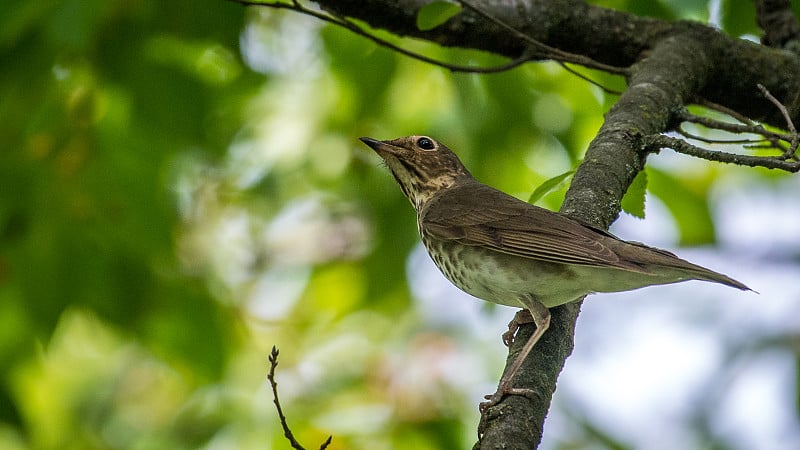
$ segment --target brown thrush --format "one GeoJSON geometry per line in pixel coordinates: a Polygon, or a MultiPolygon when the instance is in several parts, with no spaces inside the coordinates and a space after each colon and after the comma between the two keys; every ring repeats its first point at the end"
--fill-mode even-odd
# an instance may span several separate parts
{"type": "Polygon", "coordinates": [[[481,405],[482,410],[499,402],[505,394],[530,394],[528,390],[511,388],[511,381],[527,355],[549,326],[550,316],[549,308],[578,300],[590,293],[627,291],[647,286],[694,280],[711,281],[744,290],[750,289],[736,280],[679,258],[667,251],[621,240],[605,231],[585,225],[564,215],[534,206],[477,181],[449,148],[427,136],[410,136],[382,142],[365,136],[360,139],[382,157],[417,213],[418,229],[425,248],[445,277],[462,290],[478,298],[500,304],[524,308],[509,325],[504,341],[509,344],[520,323],[534,321],[537,329],[500,381],[497,392],[481,405]]]}

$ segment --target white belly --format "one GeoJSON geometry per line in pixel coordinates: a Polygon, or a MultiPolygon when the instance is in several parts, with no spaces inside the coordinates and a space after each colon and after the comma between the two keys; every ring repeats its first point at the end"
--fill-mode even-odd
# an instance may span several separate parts
{"type": "Polygon", "coordinates": [[[527,259],[475,247],[457,245],[449,246],[449,252],[431,251],[430,245],[437,245],[425,241],[430,256],[447,279],[462,290],[478,298],[495,303],[523,308],[520,298],[532,296],[547,307],[552,307],[573,301],[590,292],[570,266],[527,259]]]}

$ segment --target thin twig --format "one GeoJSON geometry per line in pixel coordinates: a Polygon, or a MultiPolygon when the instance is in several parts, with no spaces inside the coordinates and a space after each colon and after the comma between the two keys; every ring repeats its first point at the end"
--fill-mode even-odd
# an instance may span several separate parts
{"type": "MultiPolygon", "coordinates": [[[[749,149],[755,149],[774,150],[775,146],[772,144],[766,141],[764,142],[758,143],[744,144],[743,147],[749,149]]],[[[786,159],[781,155],[780,155],[775,158],[786,159]]]]}
{"type": "Polygon", "coordinates": [[[701,97],[699,97],[694,100],[694,103],[712,110],[715,110],[722,113],[730,116],[742,123],[746,125],[755,126],[755,123],[751,119],[732,109],[726,106],[713,102],[701,97]]]}
{"type": "Polygon", "coordinates": [[[778,108],[784,118],[788,129],[791,133],[791,139],[789,139],[790,144],[788,149],[785,150],[784,157],[791,158],[795,156],[800,142],[800,138],[794,125],[789,112],[787,108],[776,98],[760,83],[757,86],[763,95],[778,108]]]}
{"type": "MultiPolygon", "coordinates": [[[[270,365],[270,369],[267,378],[271,386],[273,394],[273,401],[276,406],[282,428],[284,432],[284,435],[294,449],[299,450],[305,450],[305,448],[297,441],[288,425],[286,418],[284,414],[278,397],[277,384],[275,377],[275,370],[278,364],[278,359],[279,351],[274,345],[268,358],[270,365]]],[[[320,450],[326,449],[332,441],[332,436],[329,436],[320,447],[320,450]]]]}
{"type": "MultiPolygon", "coordinates": [[[[698,124],[707,128],[729,132],[729,133],[740,134],[744,133],[762,136],[769,145],[763,147],[776,149],[782,153],[781,159],[792,159],[786,154],[789,152],[788,147],[783,141],[790,142],[792,138],[792,135],[780,133],[765,129],[761,124],[753,123],[750,125],[720,121],[712,118],[694,115],[685,110],[676,113],[676,117],[682,121],[698,124]]],[[[711,143],[746,143],[759,144],[759,141],[754,140],[730,141],[718,140],[705,138],[689,133],[680,126],[675,130],[691,139],[711,143]]]]}
{"type": "Polygon", "coordinates": [[[570,67],[564,62],[559,61],[558,64],[564,69],[568,72],[598,87],[607,94],[621,96],[622,92],[607,87],[594,80],[570,67]]]}
{"type": "Polygon", "coordinates": [[[297,0],[292,0],[292,4],[278,2],[274,3],[267,3],[249,0],[227,0],[232,2],[247,6],[259,6],[280,9],[287,9],[311,16],[323,21],[343,27],[382,46],[401,54],[423,62],[447,69],[453,72],[466,73],[480,73],[487,74],[507,71],[523,64],[533,59],[533,55],[527,52],[508,62],[497,66],[487,67],[480,67],[457,65],[434,59],[426,56],[403,48],[367,32],[355,23],[344,17],[325,14],[306,8],[297,0]]]}
{"type": "Polygon", "coordinates": [[[761,157],[735,154],[701,148],[690,144],[682,140],[659,134],[643,137],[643,145],[646,150],[655,152],[663,148],[669,148],[677,152],[709,160],[714,161],[752,167],[762,167],[770,169],[779,169],[794,173],[800,171],[800,162],[796,161],[788,161],[775,157],[761,157]]]}
{"type": "Polygon", "coordinates": [[[700,124],[708,128],[726,131],[733,133],[747,133],[761,135],[768,139],[772,138],[787,141],[791,141],[792,137],[788,134],[780,133],[765,129],[761,124],[757,124],[749,125],[732,123],[721,121],[706,117],[695,115],[685,110],[676,112],[677,118],[683,121],[700,124]]]}
{"type": "Polygon", "coordinates": [[[702,136],[700,136],[685,130],[681,125],[675,130],[682,135],[690,139],[702,142],[714,144],[761,144],[765,141],[763,140],[742,139],[728,140],[707,138],[702,136]]]}
{"type": "Polygon", "coordinates": [[[783,116],[786,123],[789,131],[796,134],[796,130],[787,108],[768,91],[760,82],[757,86],[764,96],[771,102],[776,106],[783,116]]]}
{"type": "Polygon", "coordinates": [[[744,133],[754,134],[762,136],[769,145],[764,145],[755,140],[733,141],[712,140],[693,135],[678,126],[677,131],[687,137],[699,141],[711,143],[747,143],[759,145],[746,145],[747,148],[772,148],[780,151],[782,155],[771,158],[774,159],[787,161],[791,160],[798,161],[797,151],[800,144],[800,137],[793,123],[788,109],[762,85],[758,84],[758,88],[765,97],[779,110],[785,121],[789,133],[783,133],[767,130],[764,126],[753,121],[726,107],[700,99],[698,103],[704,106],[728,114],[742,123],[731,123],[691,114],[686,109],[676,112],[676,118],[682,121],[695,123],[711,129],[715,129],[737,134],[744,133]]]}

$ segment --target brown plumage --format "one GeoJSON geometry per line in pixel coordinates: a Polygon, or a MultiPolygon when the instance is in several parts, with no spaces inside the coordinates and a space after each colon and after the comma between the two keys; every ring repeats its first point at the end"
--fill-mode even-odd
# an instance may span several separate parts
{"type": "MultiPolygon", "coordinates": [[[[360,138],[383,158],[404,193],[416,210],[419,231],[425,247],[439,269],[457,287],[479,298],[496,303],[524,308],[537,326],[537,330],[502,379],[498,390],[483,407],[497,403],[505,393],[520,393],[511,387],[511,380],[527,354],[549,325],[549,308],[577,300],[590,293],[627,291],[646,286],[693,280],[711,281],[744,290],[750,289],[732,278],[681,259],[667,251],[621,240],[607,232],[581,223],[564,215],[529,204],[475,180],[454,153],[444,145],[426,136],[409,136],[389,141],[360,138]]],[[[518,324],[527,318],[518,314],[504,338],[508,341],[518,324]]]]}

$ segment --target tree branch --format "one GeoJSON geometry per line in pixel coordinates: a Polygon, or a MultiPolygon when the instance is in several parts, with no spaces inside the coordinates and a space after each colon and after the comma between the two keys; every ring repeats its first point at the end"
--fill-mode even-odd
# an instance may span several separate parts
{"type": "Polygon", "coordinates": [[[456,73],[481,73],[485,74],[502,72],[512,69],[533,59],[533,55],[527,52],[508,62],[497,66],[489,67],[465,66],[452,64],[431,58],[421,54],[405,49],[375,35],[368,32],[355,23],[343,16],[332,16],[304,7],[300,2],[296,0],[291,3],[277,2],[268,2],[253,0],[227,0],[246,6],[254,6],[267,7],[275,9],[286,9],[314,17],[320,20],[340,26],[372,41],[379,45],[401,54],[423,62],[447,69],[456,73]]]}
{"type": "MultiPolygon", "coordinates": [[[[630,67],[666,37],[677,35],[692,35],[708,49],[713,68],[706,83],[695,95],[761,122],[783,127],[784,121],[780,113],[753,88],[759,82],[778,98],[783,99],[793,121],[800,119],[800,69],[800,58],[791,53],[777,50],[728,36],[710,27],[694,22],[668,22],[597,7],[578,0],[521,0],[509,3],[503,0],[483,0],[478,6],[481,11],[538,42],[562,51],[587,57],[594,61],[616,67],[630,67]]],[[[482,50],[512,58],[520,57],[530,44],[472,10],[466,8],[443,24],[431,30],[423,31],[416,28],[416,13],[428,0],[316,0],[322,8],[339,16],[353,17],[396,34],[424,39],[443,45],[482,50]]]]}
{"type": "Polygon", "coordinates": [[[757,86],[764,96],[771,102],[772,102],[781,113],[786,122],[786,126],[790,132],[789,147],[784,150],[783,157],[785,159],[797,159],[797,155],[798,143],[800,143],[800,137],[798,134],[791,117],[786,107],[776,98],[762,85],[758,84],[757,86]]]}
{"type": "Polygon", "coordinates": [[[675,120],[689,122],[698,124],[708,128],[738,134],[753,134],[763,136],[759,140],[747,139],[725,140],[714,138],[706,138],[689,133],[679,125],[676,129],[679,133],[690,139],[706,143],[745,144],[752,144],[745,147],[756,145],[765,148],[772,148],[781,152],[780,156],[753,156],[739,155],[703,149],[687,143],[681,145],[676,139],[668,138],[654,141],[647,147],[656,152],[660,147],[656,143],[663,143],[663,147],[668,147],[685,154],[715,161],[757,167],[775,168],[795,172],[795,166],[791,163],[784,164],[773,160],[781,161],[798,160],[797,150],[800,143],[800,137],[786,107],[763,86],[758,83],[757,88],[776,108],[784,118],[789,133],[781,133],[769,130],[760,124],[754,123],[748,119],[731,114],[743,123],[730,123],[692,114],[684,109],[675,113],[675,120]]]}
{"type": "MultiPolygon", "coordinates": [[[[275,376],[275,372],[278,362],[279,350],[274,345],[268,358],[270,364],[270,368],[267,377],[270,384],[273,395],[273,399],[285,437],[293,449],[300,450],[306,450],[296,439],[288,424],[288,422],[284,414],[278,397],[277,382],[275,376]]],[[[319,447],[320,450],[325,450],[330,444],[332,440],[332,436],[329,436],[319,447]]]]}
{"type": "Polygon", "coordinates": [[[789,161],[774,157],[769,158],[754,156],[729,153],[701,148],[688,143],[682,140],[663,135],[652,135],[643,139],[644,148],[649,151],[656,152],[662,148],[670,148],[677,152],[717,162],[728,163],[752,167],[762,167],[770,169],[779,169],[791,172],[796,172],[800,171],[800,162],[796,161],[789,161]]]}

